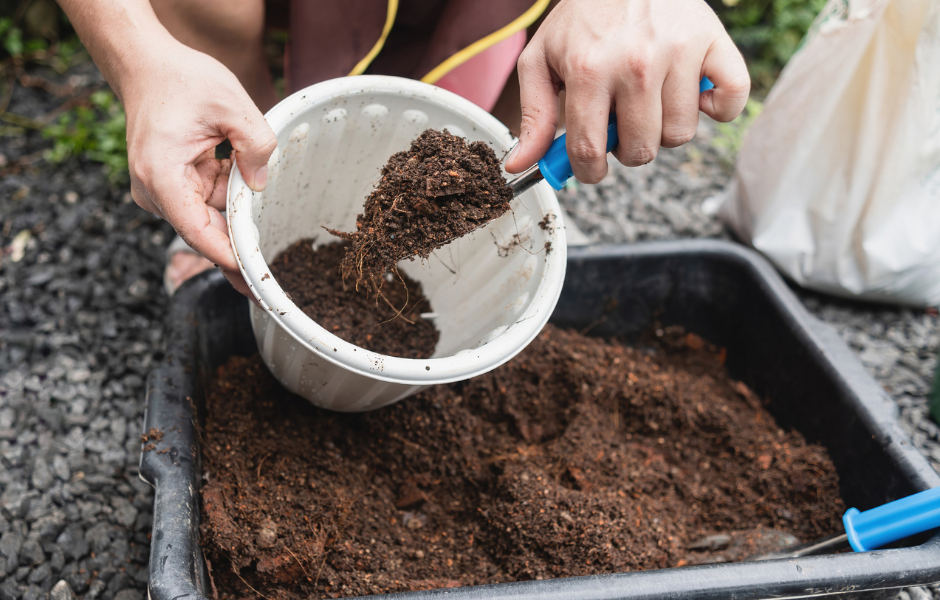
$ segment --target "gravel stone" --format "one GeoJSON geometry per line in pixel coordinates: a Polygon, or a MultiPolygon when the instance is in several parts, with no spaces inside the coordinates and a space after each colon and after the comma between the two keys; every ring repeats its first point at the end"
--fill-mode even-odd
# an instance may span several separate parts
{"type": "MultiPolygon", "coordinates": [[[[38,495],[35,491],[27,489],[24,484],[17,482],[11,483],[0,497],[0,508],[6,517],[10,519],[24,518],[29,508],[29,502],[38,495]]],[[[18,446],[3,454],[13,466],[15,466],[20,462],[24,449],[18,446]],[[15,448],[18,452],[12,452],[15,448]]]]}
{"type": "Polygon", "coordinates": [[[29,583],[36,584],[41,584],[52,578],[52,568],[48,563],[44,563],[33,569],[28,578],[29,583]]]}
{"type": "Polygon", "coordinates": [[[133,579],[124,570],[119,572],[115,573],[108,583],[105,594],[109,594],[113,597],[118,593],[129,588],[133,585],[133,579]]]}
{"type": "Polygon", "coordinates": [[[20,560],[21,564],[32,566],[38,565],[44,563],[46,560],[46,555],[38,541],[33,539],[28,539],[23,544],[20,551],[20,560]]]}
{"type": "Polygon", "coordinates": [[[65,579],[77,594],[83,594],[88,590],[87,572],[87,568],[83,574],[82,570],[77,568],[75,564],[69,566],[69,572],[65,575],[65,579]]]}
{"type": "Polygon", "coordinates": [[[113,509],[112,518],[116,523],[125,527],[132,527],[137,519],[138,513],[138,509],[130,502],[126,498],[118,497],[114,497],[111,502],[113,509]]]}
{"type": "Polygon", "coordinates": [[[105,582],[100,579],[95,579],[89,588],[88,592],[85,593],[83,600],[94,600],[97,598],[106,590],[107,586],[106,582],[105,582]]]}
{"type": "Polygon", "coordinates": [[[9,530],[0,537],[0,553],[10,561],[14,562],[18,561],[18,554],[22,546],[24,540],[21,534],[13,530],[9,530]]]}
{"type": "Polygon", "coordinates": [[[56,477],[62,481],[68,481],[71,477],[71,471],[67,459],[60,455],[56,455],[53,459],[52,466],[56,477]]]}
{"type": "Polygon", "coordinates": [[[0,583],[0,600],[18,600],[23,596],[25,589],[15,581],[15,579],[11,577],[0,583]]]}
{"type": "Polygon", "coordinates": [[[99,522],[87,531],[84,538],[90,543],[92,552],[99,553],[105,550],[111,543],[111,537],[110,526],[104,522],[99,522]]]}
{"type": "Polygon", "coordinates": [[[52,543],[56,539],[65,527],[67,519],[65,514],[62,510],[54,509],[47,514],[35,520],[31,526],[31,534],[35,535],[43,544],[52,543]]]}
{"type": "Polygon", "coordinates": [[[50,565],[54,572],[57,573],[61,572],[64,568],[66,562],[64,554],[61,550],[55,550],[52,554],[50,561],[50,565]]]}
{"type": "Polygon", "coordinates": [[[29,584],[24,594],[22,600],[39,600],[45,597],[45,593],[43,589],[37,585],[33,584],[29,584]]]}
{"type": "Polygon", "coordinates": [[[54,480],[54,476],[45,460],[38,458],[35,462],[31,477],[32,487],[40,491],[46,491],[50,487],[54,480]]]}
{"type": "Polygon", "coordinates": [[[56,544],[61,548],[66,557],[77,560],[87,555],[90,549],[88,541],[85,539],[83,529],[81,523],[73,523],[65,528],[56,540],[56,544]]]}
{"type": "Polygon", "coordinates": [[[143,594],[137,590],[131,589],[125,589],[115,595],[114,600],[143,600],[143,594]]]}
{"type": "Polygon", "coordinates": [[[106,475],[90,475],[85,478],[84,482],[87,487],[92,490],[97,491],[108,489],[114,486],[115,482],[112,478],[106,475]]]}
{"type": "Polygon", "coordinates": [[[930,590],[925,587],[912,587],[905,589],[908,593],[911,600],[930,600],[934,597],[930,590]]]}
{"type": "Polygon", "coordinates": [[[63,580],[59,580],[53,587],[50,592],[50,600],[76,600],[76,596],[74,591],[67,581],[63,580]]]}

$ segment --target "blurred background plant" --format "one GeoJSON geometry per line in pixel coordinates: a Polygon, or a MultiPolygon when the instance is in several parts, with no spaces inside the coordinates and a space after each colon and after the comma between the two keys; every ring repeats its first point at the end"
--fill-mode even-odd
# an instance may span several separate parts
{"type": "Polygon", "coordinates": [[[74,67],[88,63],[89,57],[67,19],[53,0],[0,0],[0,136],[11,137],[23,136],[35,131],[52,146],[19,158],[17,166],[22,167],[38,160],[59,163],[71,157],[81,157],[101,164],[112,184],[119,185],[127,182],[126,124],[123,109],[112,92],[96,79],[73,74],[74,67]],[[41,89],[50,102],[38,102],[16,112],[10,110],[17,86],[41,89]]]}
{"type": "Polygon", "coordinates": [[[121,104],[110,90],[99,90],[92,93],[87,104],[83,103],[63,114],[55,121],[43,128],[42,133],[43,137],[53,140],[53,146],[44,152],[44,158],[53,163],[60,163],[73,156],[82,156],[90,160],[102,163],[111,184],[118,185],[128,181],[128,164],[126,138],[126,118],[121,104]]]}
{"type": "Polygon", "coordinates": [[[828,0],[707,0],[716,12],[747,61],[752,80],[754,94],[759,98],[764,98],[787,62],[799,48],[806,33],[828,0]]]}
{"type": "Polygon", "coordinates": [[[763,101],[788,61],[800,47],[807,32],[828,0],[706,0],[716,12],[745,58],[752,81],[751,95],[741,116],[732,122],[716,124],[712,144],[722,155],[727,167],[732,168],[743,143],[744,135],[763,110],[763,101]]]}
{"type": "MultiPolygon", "coordinates": [[[[24,164],[42,159],[56,164],[75,156],[101,163],[113,185],[119,185],[127,182],[126,123],[122,106],[106,86],[69,75],[70,70],[90,60],[64,15],[53,0],[0,0],[0,136],[22,136],[33,130],[49,143],[49,148],[19,159],[24,164]],[[57,104],[39,114],[21,114],[9,110],[16,85],[42,89],[57,100],[57,104]]],[[[753,83],[753,93],[743,116],[731,124],[718,124],[713,142],[732,164],[748,127],[760,113],[762,100],[794,52],[827,0],[707,0],[719,16],[747,60],[753,83]]],[[[279,71],[286,39],[285,32],[274,31],[268,44],[272,69],[279,71]]]]}
{"type": "Polygon", "coordinates": [[[733,167],[734,163],[743,143],[744,135],[749,128],[763,111],[763,103],[752,96],[747,101],[745,109],[740,116],[733,121],[726,123],[715,123],[715,131],[710,144],[717,149],[723,160],[729,168],[733,167]]]}

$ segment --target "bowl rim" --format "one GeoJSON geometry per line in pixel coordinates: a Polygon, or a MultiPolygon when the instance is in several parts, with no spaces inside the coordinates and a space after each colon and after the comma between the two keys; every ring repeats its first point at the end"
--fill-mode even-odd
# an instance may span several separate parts
{"type": "MultiPolygon", "coordinates": [[[[472,350],[440,358],[414,359],[388,356],[370,351],[347,342],[322,327],[304,313],[287,295],[273,277],[263,277],[270,271],[260,251],[251,210],[255,193],[246,185],[235,160],[228,183],[226,214],[230,239],[239,269],[264,316],[272,319],[302,346],[330,363],[375,380],[410,385],[431,385],[468,379],[493,369],[509,360],[527,346],[541,330],[551,315],[561,293],[567,261],[567,251],[562,212],[554,191],[543,181],[526,193],[536,194],[543,214],[554,213],[555,219],[551,251],[545,258],[544,276],[523,313],[512,326],[494,339],[472,350]]],[[[511,148],[515,140],[507,128],[488,112],[469,101],[446,90],[414,80],[388,76],[363,75],[325,81],[298,91],[281,101],[264,116],[277,136],[293,122],[298,115],[340,97],[366,93],[395,94],[427,101],[447,109],[471,121],[491,139],[491,143],[503,145],[505,150],[511,148]]],[[[265,345],[259,344],[263,355],[265,345]]]]}

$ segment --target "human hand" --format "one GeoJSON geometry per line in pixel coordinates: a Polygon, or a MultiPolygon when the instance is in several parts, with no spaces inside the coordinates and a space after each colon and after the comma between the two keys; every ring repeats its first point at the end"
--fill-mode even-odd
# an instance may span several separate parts
{"type": "Polygon", "coordinates": [[[215,147],[226,138],[231,142],[239,169],[250,189],[263,191],[267,180],[267,162],[276,145],[276,138],[259,110],[233,74],[218,61],[171,39],[158,40],[131,72],[121,74],[120,90],[127,117],[128,154],[133,198],[142,208],[167,220],[189,245],[219,267],[235,288],[251,299],[251,293],[240,273],[228,238],[226,221],[220,212],[225,206],[231,159],[215,159],[215,147]]]}
{"type": "Polygon", "coordinates": [[[619,143],[612,153],[625,166],[638,166],[654,160],[660,146],[674,148],[691,140],[697,129],[699,109],[717,121],[731,121],[744,109],[751,82],[743,59],[711,8],[702,0],[562,0],[547,17],[521,55],[518,65],[521,93],[522,117],[520,140],[506,161],[506,170],[515,174],[536,163],[547,151],[556,134],[559,112],[557,96],[562,89],[566,91],[565,106],[567,149],[575,177],[584,183],[597,183],[607,174],[606,132],[609,115],[616,112],[619,143]],[[715,85],[715,89],[699,94],[699,80],[706,75],[715,85]]]}

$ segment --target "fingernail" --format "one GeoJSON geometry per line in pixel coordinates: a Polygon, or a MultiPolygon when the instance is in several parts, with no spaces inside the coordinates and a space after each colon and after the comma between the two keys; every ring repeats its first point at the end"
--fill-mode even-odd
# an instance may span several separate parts
{"type": "Polygon", "coordinates": [[[521,141],[520,141],[511,149],[506,159],[507,164],[511,162],[516,154],[518,153],[519,148],[521,145],[521,141]]]}
{"type": "Polygon", "coordinates": [[[268,173],[268,169],[266,165],[257,170],[254,179],[254,186],[250,186],[252,190],[258,192],[262,191],[266,188],[268,173]]]}

